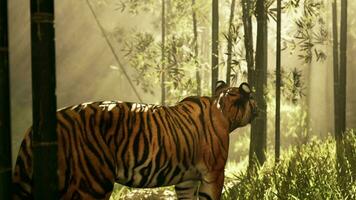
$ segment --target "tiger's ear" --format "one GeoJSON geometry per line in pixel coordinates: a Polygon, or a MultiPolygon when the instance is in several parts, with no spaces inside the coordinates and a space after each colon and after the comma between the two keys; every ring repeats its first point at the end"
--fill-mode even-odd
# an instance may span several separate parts
{"type": "Polygon", "coordinates": [[[249,84],[245,82],[244,82],[239,86],[239,90],[241,94],[245,97],[250,97],[250,95],[252,92],[251,88],[249,84]]]}
{"type": "Polygon", "coordinates": [[[228,86],[224,81],[220,80],[216,82],[215,89],[215,94],[214,94],[215,96],[219,95],[222,91],[228,87],[228,86]]]}

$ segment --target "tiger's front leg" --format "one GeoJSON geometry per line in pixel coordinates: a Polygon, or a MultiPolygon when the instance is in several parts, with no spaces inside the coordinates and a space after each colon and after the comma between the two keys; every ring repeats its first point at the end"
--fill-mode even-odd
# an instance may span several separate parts
{"type": "Polygon", "coordinates": [[[210,172],[202,177],[202,179],[201,183],[199,187],[199,193],[198,191],[199,200],[219,200],[221,197],[223,187],[224,179],[224,170],[218,170],[220,171],[216,171],[210,172]]]}
{"type": "Polygon", "coordinates": [[[199,185],[199,181],[187,181],[180,183],[176,185],[175,186],[175,190],[177,195],[177,199],[180,200],[197,200],[197,194],[199,185]]]}

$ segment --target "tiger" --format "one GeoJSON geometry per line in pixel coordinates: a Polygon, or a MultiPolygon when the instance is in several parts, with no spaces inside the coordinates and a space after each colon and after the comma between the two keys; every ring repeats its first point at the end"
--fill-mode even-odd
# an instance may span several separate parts
{"type": "MultiPolygon", "coordinates": [[[[215,88],[215,96],[206,97],[191,96],[184,99],[173,106],[161,106],[157,105],[114,101],[106,101],[81,104],[64,108],[57,111],[58,161],[59,193],[60,199],[109,199],[115,183],[136,188],[152,188],[173,185],[178,199],[198,199],[219,200],[222,193],[224,178],[224,170],[228,155],[229,141],[229,134],[235,129],[249,124],[257,115],[257,103],[253,98],[251,88],[247,83],[243,83],[238,87],[230,87],[223,81],[218,81],[215,88]]],[[[33,199],[32,189],[32,154],[31,147],[32,129],[30,128],[27,132],[21,144],[13,174],[13,199],[33,199]]]]}

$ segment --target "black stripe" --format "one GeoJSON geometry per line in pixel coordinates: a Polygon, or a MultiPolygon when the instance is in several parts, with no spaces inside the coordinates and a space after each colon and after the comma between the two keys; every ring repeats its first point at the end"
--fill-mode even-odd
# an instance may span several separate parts
{"type": "MultiPolygon", "coordinates": [[[[98,184],[103,190],[107,192],[112,190],[113,184],[113,180],[107,178],[102,174],[100,174],[100,169],[96,168],[95,160],[91,159],[88,158],[88,156],[84,156],[85,163],[88,168],[90,172],[91,177],[93,177],[98,184]]],[[[88,181],[90,180],[88,176],[86,176],[86,177],[88,181]]],[[[93,187],[92,190],[93,191],[94,191],[93,187]]]]}
{"type": "Polygon", "coordinates": [[[154,117],[152,117],[154,122],[153,122],[156,126],[157,130],[156,134],[157,132],[157,138],[159,142],[158,144],[160,148],[162,144],[161,129],[161,127],[157,119],[158,114],[153,113],[152,116],[154,117]]]}
{"type": "MultiPolygon", "coordinates": [[[[31,152],[31,147],[29,147],[27,146],[27,142],[28,138],[25,138],[22,142],[20,148],[20,150],[18,154],[18,160],[21,159],[24,163],[24,167],[25,165],[26,164],[31,165],[32,163],[32,157],[28,151],[29,149],[31,152]]],[[[29,142],[32,144],[31,139],[29,142]]],[[[32,134],[32,130],[31,132],[28,134],[32,134]]]]}
{"type": "Polygon", "coordinates": [[[145,167],[143,168],[138,172],[141,174],[142,178],[138,186],[138,187],[142,188],[146,186],[151,183],[148,179],[149,175],[150,175],[149,172],[152,168],[152,162],[148,162],[150,163],[145,167]]]}
{"type": "Polygon", "coordinates": [[[16,183],[15,182],[12,186],[12,191],[14,195],[14,200],[16,197],[16,199],[18,198],[24,200],[32,200],[34,199],[31,193],[25,190],[20,184],[16,183]]]}
{"type": "Polygon", "coordinates": [[[177,157],[178,162],[182,161],[181,160],[181,156],[178,152],[180,149],[180,144],[179,139],[177,134],[178,132],[174,122],[168,112],[166,112],[166,116],[167,116],[165,120],[167,122],[167,126],[169,127],[170,132],[166,133],[166,135],[168,135],[172,136],[174,141],[173,141],[175,145],[175,154],[177,157]]]}
{"type": "Polygon", "coordinates": [[[107,193],[100,193],[96,191],[93,190],[93,189],[87,181],[81,180],[80,179],[79,188],[80,190],[85,192],[95,199],[101,199],[105,198],[106,194],[107,193]]]}
{"type": "Polygon", "coordinates": [[[199,192],[199,200],[201,196],[203,198],[204,198],[208,200],[212,200],[212,199],[209,194],[203,192],[199,192]]]}
{"type": "Polygon", "coordinates": [[[95,156],[99,161],[101,165],[104,165],[104,161],[101,155],[102,155],[102,150],[98,147],[100,147],[100,143],[98,138],[95,136],[97,135],[95,129],[96,126],[94,117],[92,114],[89,118],[90,122],[89,126],[90,132],[83,133],[83,137],[86,137],[88,141],[86,144],[88,148],[95,156]],[[89,137],[88,139],[89,133],[92,138],[93,138],[94,142],[93,141],[89,141],[89,137]],[[97,146],[93,144],[97,144],[99,146],[97,146]]]}
{"type": "Polygon", "coordinates": [[[102,137],[105,138],[106,133],[107,135],[107,131],[109,128],[107,127],[107,123],[105,122],[107,122],[105,118],[106,116],[105,117],[106,112],[105,114],[106,111],[100,111],[96,114],[99,115],[100,112],[99,121],[99,129],[102,137]]]}
{"type": "Polygon", "coordinates": [[[178,166],[176,167],[175,168],[175,169],[169,181],[170,182],[172,182],[174,178],[178,176],[180,174],[181,170],[178,166]]]}
{"type": "MultiPolygon", "coordinates": [[[[68,127],[66,127],[66,126],[58,117],[57,124],[58,124],[60,128],[64,129],[68,135],[70,135],[70,131],[68,127]]],[[[62,114],[61,112],[60,114],[62,114]]]]}
{"type": "Polygon", "coordinates": [[[190,190],[194,188],[192,187],[186,186],[188,187],[175,186],[175,190],[181,191],[186,190],[190,190]]]}
{"type": "MultiPolygon", "coordinates": [[[[194,141],[194,132],[197,132],[197,130],[193,130],[185,123],[187,122],[180,112],[179,110],[175,110],[175,112],[174,113],[178,122],[177,124],[182,131],[182,134],[187,145],[189,158],[192,161],[194,152],[195,152],[196,143],[194,141]],[[189,138],[189,140],[187,136],[191,136],[189,138]]],[[[187,166],[187,163],[184,165],[187,166]]],[[[187,162],[186,160],[184,161],[187,162]]]]}
{"type": "Polygon", "coordinates": [[[148,135],[150,143],[152,143],[153,138],[152,127],[151,120],[150,111],[146,111],[148,112],[144,112],[143,115],[143,120],[144,120],[143,122],[145,126],[144,125],[144,130],[148,135]]]}
{"type": "Polygon", "coordinates": [[[145,134],[142,130],[142,126],[144,125],[142,122],[142,113],[139,113],[139,116],[136,124],[134,125],[139,127],[138,128],[138,129],[134,139],[133,149],[132,150],[134,154],[134,158],[135,162],[134,168],[137,166],[142,164],[145,160],[145,154],[147,154],[146,148],[146,141],[145,134]],[[143,148],[144,148],[144,154],[140,160],[139,159],[139,146],[141,139],[143,139],[145,144],[143,148]]]}
{"type": "Polygon", "coordinates": [[[216,129],[216,127],[215,127],[213,122],[212,119],[213,118],[211,108],[210,109],[210,123],[211,123],[214,130],[214,133],[218,139],[218,141],[220,145],[225,151],[225,152],[229,152],[228,151],[224,145],[223,144],[222,138],[220,137],[219,136],[218,131],[216,129]]]}
{"type": "MultiPolygon", "coordinates": [[[[122,127],[124,124],[125,111],[119,108],[118,111],[118,117],[115,129],[113,135],[116,135],[116,138],[114,138],[114,147],[115,149],[113,153],[115,154],[115,159],[117,164],[116,156],[117,158],[116,154],[118,153],[118,150],[121,145],[120,136],[124,135],[123,134],[122,131],[120,131],[122,127]]],[[[111,142],[109,139],[108,143],[111,147],[111,142]]]]}
{"type": "MultiPolygon", "coordinates": [[[[164,147],[160,147],[155,158],[155,169],[153,173],[154,174],[158,174],[158,172],[162,171],[162,167],[160,166],[160,162],[166,152],[164,151],[164,147]]],[[[154,176],[153,174],[152,178],[154,176]]],[[[157,184],[159,184],[158,182],[157,184]]],[[[158,178],[157,179],[158,181],[158,178]]]]}
{"type": "MultiPolygon", "coordinates": [[[[65,170],[64,174],[65,172],[64,184],[63,188],[59,188],[60,190],[60,197],[64,195],[68,191],[69,187],[69,180],[71,172],[70,167],[71,166],[69,162],[70,162],[69,154],[70,155],[72,154],[70,153],[69,152],[69,148],[70,142],[67,142],[67,139],[60,126],[58,136],[58,138],[60,137],[63,142],[62,141],[61,145],[63,145],[63,149],[59,146],[58,147],[58,154],[63,153],[65,165],[64,163],[65,170]]],[[[60,145],[61,144],[60,143],[57,144],[60,145]]]]}
{"type": "MultiPolygon", "coordinates": [[[[69,127],[66,127],[64,123],[63,124],[63,128],[64,126],[67,131],[68,129],[69,138],[69,142],[71,149],[73,148],[75,149],[71,151],[73,152],[77,152],[78,153],[78,157],[80,156],[79,153],[77,138],[76,139],[77,134],[74,127],[75,127],[75,125],[71,117],[64,111],[59,113],[63,116],[63,120],[67,121],[70,125],[69,127]],[[72,141],[73,141],[74,145],[72,148],[71,143],[70,141],[72,141]]],[[[78,159],[80,159],[79,157],[78,159]]]]}
{"type": "Polygon", "coordinates": [[[171,159],[169,159],[167,165],[161,169],[161,170],[157,177],[157,184],[158,188],[160,186],[167,185],[168,183],[166,179],[167,177],[168,172],[169,174],[169,169],[171,169],[171,159]]]}
{"type": "Polygon", "coordinates": [[[122,130],[121,135],[122,133],[122,139],[118,141],[121,143],[116,144],[117,146],[122,147],[121,152],[120,159],[122,159],[122,164],[124,168],[124,175],[125,179],[126,179],[130,178],[128,176],[129,170],[127,164],[127,163],[125,160],[125,153],[128,153],[127,148],[128,150],[128,145],[130,140],[129,135],[129,133],[127,133],[131,130],[128,130],[131,122],[131,113],[129,110],[125,110],[125,122],[123,123],[122,130]]]}
{"type": "MultiPolygon", "coordinates": [[[[185,107],[189,105],[184,105],[183,107],[182,105],[182,110],[186,115],[184,116],[188,119],[189,119],[190,124],[194,126],[196,131],[200,130],[199,129],[197,125],[198,121],[195,121],[191,116],[192,114],[190,110],[185,107]]],[[[196,111],[194,110],[194,112],[198,112],[196,111]]]]}
{"type": "MultiPolygon", "coordinates": [[[[17,175],[20,177],[21,182],[23,182],[27,184],[32,185],[32,181],[31,178],[26,170],[26,166],[24,165],[26,165],[24,161],[21,156],[17,158],[16,165],[19,169],[19,171],[17,175]]],[[[16,175],[16,170],[15,173],[16,175]]],[[[20,153],[21,155],[21,152],[20,153]]]]}

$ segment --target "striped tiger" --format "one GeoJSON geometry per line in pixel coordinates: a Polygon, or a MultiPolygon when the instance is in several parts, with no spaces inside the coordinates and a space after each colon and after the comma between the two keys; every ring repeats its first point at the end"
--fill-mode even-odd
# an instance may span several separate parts
{"type": "MultiPolygon", "coordinates": [[[[227,160],[229,143],[229,133],[235,129],[247,125],[255,117],[257,109],[256,102],[252,99],[250,86],[246,83],[242,83],[239,87],[229,87],[222,81],[218,81],[214,97],[187,97],[174,106],[161,106],[144,104],[110,101],[86,103],[62,109],[57,112],[58,162],[59,185],[60,199],[109,199],[115,182],[124,185],[137,188],[149,188],[174,185],[178,199],[220,199],[224,178],[224,168],[227,160]]],[[[13,182],[15,199],[32,199],[31,189],[32,179],[32,163],[31,140],[32,130],[30,129],[26,134],[19,151],[14,171],[13,182]]]]}

